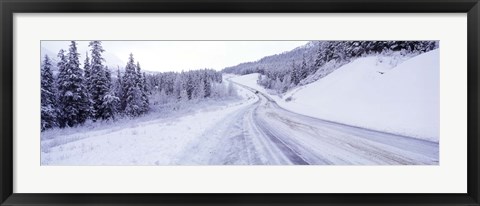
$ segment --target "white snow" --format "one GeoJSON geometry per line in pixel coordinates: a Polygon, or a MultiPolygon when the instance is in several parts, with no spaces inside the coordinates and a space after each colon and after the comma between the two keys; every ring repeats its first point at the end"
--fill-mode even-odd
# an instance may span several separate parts
{"type": "MultiPolygon", "coordinates": [[[[391,61],[393,57],[378,57],[372,56],[357,59],[350,63],[345,65],[323,78],[315,82],[295,89],[286,93],[281,100],[279,96],[270,95],[282,107],[294,112],[322,119],[361,127],[438,142],[439,138],[439,55],[438,49],[414,57],[397,65],[391,61]]],[[[259,74],[251,74],[232,78],[232,81],[251,87],[265,93],[269,93],[255,82],[259,74]]]]}
{"type": "Polygon", "coordinates": [[[80,126],[75,128],[53,129],[43,132],[41,137],[41,165],[161,165],[286,164],[431,164],[438,164],[438,143],[439,129],[439,51],[432,51],[412,58],[396,66],[386,57],[370,57],[360,58],[341,67],[322,79],[287,92],[283,97],[273,95],[263,96],[269,92],[256,83],[259,74],[239,76],[224,76],[225,82],[232,81],[248,86],[260,93],[238,86],[238,94],[243,98],[218,101],[191,102],[175,113],[165,113],[161,111],[153,111],[148,115],[134,119],[122,119],[112,122],[80,126]],[[393,133],[389,134],[362,129],[358,127],[393,133]],[[272,99],[289,112],[279,108],[272,99]],[[392,134],[399,134],[420,139],[404,137],[392,134]],[[342,123],[337,124],[319,119],[342,123]],[[435,142],[424,141],[419,139],[431,140],[435,142]],[[319,118],[314,119],[303,115],[319,118]],[[342,124],[357,126],[351,127],[342,124]]]}
{"type": "MultiPolygon", "coordinates": [[[[41,157],[42,165],[174,165],[179,164],[179,158],[190,152],[191,144],[197,144],[199,138],[211,128],[213,128],[228,116],[252,104],[257,101],[256,96],[245,90],[239,90],[239,95],[243,97],[241,101],[236,101],[226,105],[221,106],[221,104],[207,105],[193,113],[186,114],[179,117],[161,118],[153,120],[135,121],[131,121],[128,126],[118,127],[110,126],[106,129],[78,132],[68,135],[51,135],[54,137],[42,138],[41,143],[42,152],[41,157]]],[[[212,142],[213,145],[218,142],[212,142]]]]}

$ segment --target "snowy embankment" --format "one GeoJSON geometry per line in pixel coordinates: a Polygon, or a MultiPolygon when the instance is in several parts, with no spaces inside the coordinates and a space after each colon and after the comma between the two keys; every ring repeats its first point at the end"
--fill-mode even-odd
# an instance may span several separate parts
{"type": "MultiPolygon", "coordinates": [[[[390,63],[388,57],[370,57],[360,58],[341,67],[325,77],[315,82],[295,89],[286,93],[282,98],[273,96],[280,106],[294,112],[331,121],[402,135],[439,142],[439,53],[438,49],[414,57],[394,67],[390,63]]],[[[262,87],[256,84],[258,73],[232,78],[236,82],[256,89],[262,92],[267,93],[262,87]]]]}
{"type": "Polygon", "coordinates": [[[227,104],[220,102],[213,104],[210,102],[194,106],[198,111],[175,117],[168,117],[152,120],[148,120],[132,122],[122,127],[113,127],[109,129],[96,130],[92,131],[87,130],[69,135],[60,135],[42,139],[41,144],[42,153],[41,157],[42,165],[172,165],[179,164],[179,158],[185,156],[192,144],[196,144],[198,142],[197,138],[202,136],[206,132],[217,125],[230,114],[249,106],[258,100],[251,92],[239,88],[238,93],[243,99],[240,101],[231,101],[227,104]]]}

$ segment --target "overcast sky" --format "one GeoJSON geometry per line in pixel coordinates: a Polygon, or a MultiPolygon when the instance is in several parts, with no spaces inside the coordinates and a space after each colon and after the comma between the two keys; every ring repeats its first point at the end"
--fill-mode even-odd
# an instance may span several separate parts
{"type": "MultiPolygon", "coordinates": [[[[143,70],[154,71],[177,71],[210,68],[220,70],[226,67],[236,65],[240,63],[258,60],[263,57],[288,51],[307,43],[306,41],[103,41],[102,44],[105,51],[104,55],[108,65],[120,65],[124,67],[130,53],[133,53],[135,60],[140,62],[143,70]]],[[[42,41],[41,46],[56,55],[61,48],[68,51],[69,41],[42,41]]],[[[81,64],[85,57],[85,53],[88,49],[88,41],[77,41],[78,52],[81,54],[81,64]]]]}

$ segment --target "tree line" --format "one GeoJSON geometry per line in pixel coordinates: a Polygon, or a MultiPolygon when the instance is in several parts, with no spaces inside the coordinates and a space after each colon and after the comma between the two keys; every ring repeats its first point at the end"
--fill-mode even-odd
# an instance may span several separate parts
{"type": "Polygon", "coordinates": [[[41,68],[41,127],[42,131],[49,128],[56,127],[72,127],[76,125],[84,123],[88,118],[94,120],[92,121],[114,119],[116,115],[122,114],[134,117],[148,112],[149,108],[149,103],[145,78],[145,73],[141,72],[140,64],[135,62],[131,53],[123,76],[118,75],[116,84],[112,82],[111,71],[103,64],[105,60],[102,56],[104,50],[100,41],[91,41],[89,45],[91,56],[87,53],[82,70],[79,59],[80,55],[77,51],[77,43],[71,40],[68,51],[61,49],[58,54],[58,64],[57,62],[58,74],[55,76],[52,71],[53,67],[52,62],[49,56],[45,54],[41,68]]]}
{"type": "Polygon", "coordinates": [[[137,117],[151,111],[151,107],[156,105],[173,104],[179,105],[194,100],[200,100],[208,98],[217,99],[236,95],[236,90],[231,84],[227,87],[222,82],[222,73],[211,69],[195,70],[184,72],[167,72],[147,74],[141,70],[140,63],[135,61],[132,53],[129,57],[127,63],[123,70],[117,69],[116,75],[112,77],[111,70],[104,64],[105,60],[101,54],[105,52],[100,41],[89,41],[90,56],[87,51],[82,69],[80,63],[80,55],[77,50],[77,45],[76,41],[71,41],[68,51],[61,49],[58,54],[58,62],[56,66],[58,73],[54,76],[52,60],[47,54],[43,58],[41,69],[41,130],[56,127],[71,127],[85,123],[89,118],[93,121],[114,119],[118,116],[137,117]]]}
{"type": "Polygon", "coordinates": [[[231,84],[226,85],[223,81],[221,72],[218,72],[212,69],[204,69],[198,70],[176,72],[165,72],[152,74],[146,78],[152,95],[152,100],[154,105],[171,103],[176,104],[181,103],[180,104],[192,101],[210,98],[211,99],[218,99],[235,96],[237,95],[235,87],[231,84]]]}

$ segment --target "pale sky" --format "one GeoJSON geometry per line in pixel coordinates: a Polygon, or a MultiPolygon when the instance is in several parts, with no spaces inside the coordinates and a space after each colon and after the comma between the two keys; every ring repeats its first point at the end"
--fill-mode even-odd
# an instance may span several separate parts
{"type": "MultiPolygon", "coordinates": [[[[305,45],[308,41],[103,41],[102,44],[105,50],[104,57],[107,61],[106,65],[118,65],[123,68],[128,59],[129,54],[133,53],[135,60],[140,62],[143,70],[160,72],[190,70],[208,68],[219,70],[229,66],[234,66],[240,63],[259,60],[263,57],[280,53],[291,50],[301,45],[305,45]]],[[[42,41],[41,46],[56,56],[60,49],[68,50],[70,43],[69,41],[42,41]]],[[[77,41],[78,52],[81,54],[81,61],[82,65],[85,57],[85,53],[88,49],[88,41],[77,41]]]]}

